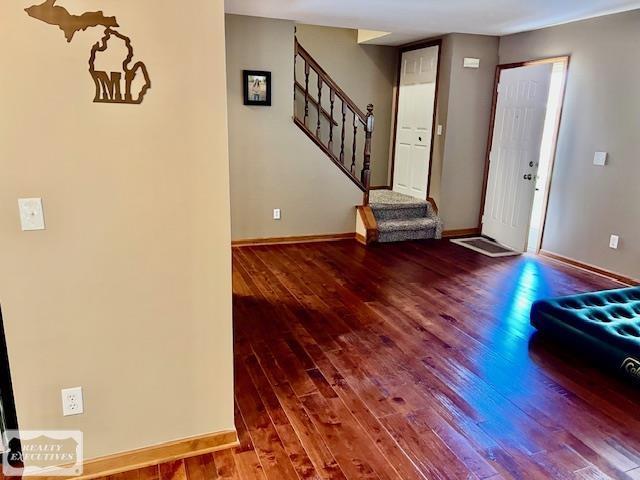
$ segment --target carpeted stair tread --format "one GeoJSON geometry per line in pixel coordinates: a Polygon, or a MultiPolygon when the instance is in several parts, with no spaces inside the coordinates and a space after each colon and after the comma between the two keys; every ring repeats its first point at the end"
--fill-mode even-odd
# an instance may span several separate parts
{"type": "Polygon", "coordinates": [[[403,209],[422,208],[426,206],[428,202],[427,201],[390,191],[386,190],[371,191],[370,205],[372,209],[386,210],[397,209],[403,209]]]}
{"type": "Polygon", "coordinates": [[[379,233],[378,242],[382,243],[399,242],[404,241],[433,239],[437,238],[436,236],[435,229],[423,229],[421,230],[417,230],[403,231],[399,230],[379,233]]]}
{"type": "Polygon", "coordinates": [[[424,217],[422,218],[416,218],[401,220],[383,220],[377,223],[379,232],[402,231],[415,231],[425,229],[435,229],[438,225],[438,220],[433,218],[424,217]]]}
{"type": "Polygon", "coordinates": [[[410,202],[394,204],[376,203],[370,203],[371,208],[376,209],[384,210],[395,209],[404,209],[423,208],[427,206],[428,202],[422,202],[419,201],[415,202],[410,202]]]}
{"type": "Polygon", "coordinates": [[[430,202],[424,200],[388,190],[376,190],[370,192],[370,205],[378,225],[378,239],[380,243],[427,239],[440,239],[442,235],[442,223],[430,202]]]}

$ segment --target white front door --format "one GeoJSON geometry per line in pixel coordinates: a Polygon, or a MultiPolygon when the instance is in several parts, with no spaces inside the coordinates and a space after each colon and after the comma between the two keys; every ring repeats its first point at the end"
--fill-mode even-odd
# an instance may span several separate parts
{"type": "Polygon", "coordinates": [[[438,63],[439,47],[435,46],[402,53],[399,93],[393,183],[393,191],[423,199],[427,199],[427,192],[435,102],[435,95],[438,63]]]}
{"type": "Polygon", "coordinates": [[[537,171],[544,127],[550,82],[553,64],[549,63],[502,70],[499,83],[487,189],[483,219],[482,233],[500,243],[518,251],[525,251],[535,188],[537,171]]]}

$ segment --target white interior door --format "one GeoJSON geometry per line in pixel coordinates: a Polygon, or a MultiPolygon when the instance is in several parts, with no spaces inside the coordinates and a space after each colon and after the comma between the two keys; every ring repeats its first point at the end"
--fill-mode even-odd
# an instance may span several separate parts
{"type": "Polygon", "coordinates": [[[397,118],[393,190],[400,193],[423,199],[427,199],[427,192],[433,124],[433,117],[436,99],[435,95],[438,63],[439,47],[434,46],[421,49],[409,51],[402,54],[397,118]]]}
{"type": "Polygon", "coordinates": [[[525,251],[535,188],[537,171],[544,128],[548,96],[553,64],[550,63],[502,70],[499,83],[487,189],[483,219],[482,233],[509,247],[518,251],[525,251]]]}

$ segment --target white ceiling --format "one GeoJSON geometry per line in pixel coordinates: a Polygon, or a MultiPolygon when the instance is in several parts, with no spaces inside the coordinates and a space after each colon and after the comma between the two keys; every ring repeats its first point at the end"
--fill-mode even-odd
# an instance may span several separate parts
{"type": "Polygon", "coordinates": [[[640,0],[225,0],[226,13],[294,20],[301,23],[350,28],[356,28],[394,32],[389,36],[381,38],[380,44],[398,44],[451,32],[496,35],[502,35],[525,31],[597,16],[640,8],[640,0]]]}

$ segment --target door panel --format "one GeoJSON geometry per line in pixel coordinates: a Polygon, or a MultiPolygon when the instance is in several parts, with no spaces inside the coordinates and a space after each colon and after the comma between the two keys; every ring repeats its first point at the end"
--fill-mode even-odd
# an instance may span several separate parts
{"type": "Polygon", "coordinates": [[[496,108],[490,165],[482,232],[500,243],[519,251],[525,251],[535,187],[537,170],[544,127],[552,68],[552,64],[537,65],[503,70],[501,74],[496,108]]]}
{"type": "Polygon", "coordinates": [[[408,195],[423,199],[427,198],[427,191],[431,144],[433,129],[433,116],[435,105],[435,93],[437,73],[437,64],[439,47],[435,46],[403,53],[398,106],[398,119],[396,129],[394,180],[393,190],[408,195]]]}
{"type": "Polygon", "coordinates": [[[411,153],[411,146],[405,144],[399,143],[396,153],[396,164],[394,180],[397,188],[394,188],[395,191],[409,195],[410,183],[410,174],[409,170],[411,153]]]}

